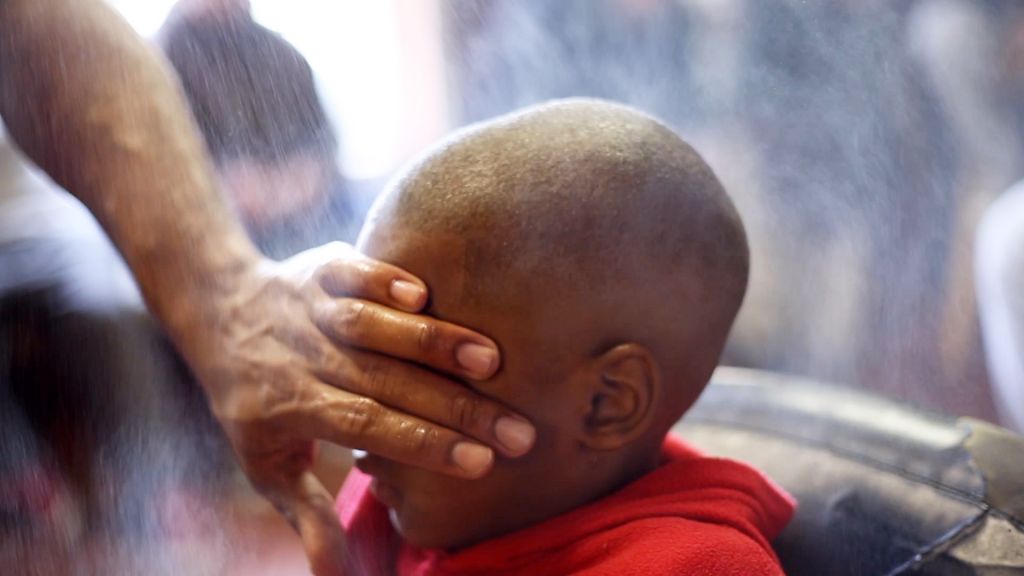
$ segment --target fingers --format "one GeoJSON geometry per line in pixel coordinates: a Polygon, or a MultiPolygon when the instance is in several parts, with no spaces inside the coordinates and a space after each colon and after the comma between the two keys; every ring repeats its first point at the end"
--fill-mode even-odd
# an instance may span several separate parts
{"type": "Polygon", "coordinates": [[[492,340],[468,329],[429,317],[403,312],[370,302],[344,298],[322,301],[313,307],[312,318],[317,327],[334,341],[425,365],[439,371],[475,380],[483,380],[492,376],[500,366],[497,346],[492,340]]]}
{"type": "Polygon", "coordinates": [[[318,257],[322,262],[328,253],[333,258],[318,267],[314,275],[319,286],[329,295],[342,298],[333,299],[314,297],[312,314],[319,329],[338,342],[423,364],[444,372],[474,379],[487,379],[495,373],[500,362],[497,346],[489,339],[468,329],[426,317],[409,314],[421,310],[427,299],[427,288],[419,279],[397,267],[365,257],[349,245],[334,243],[306,252],[305,262],[318,257]]]}
{"type": "Polygon", "coordinates": [[[313,573],[317,576],[342,576],[346,574],[346,550],[345,541],[340,522],[335,512],[333,499],[329,493],[308,469],[297,477],[278,480],[271,485],[262,487],[262,491],[299,534],[313,573]]]}
{"type": "Polygon", "coordinates": [[[466,436],[441,425],[403,412],[370,398],[321,384],[322,388],[319,400],[290,415],[287,425],[296,433],[306,437],[321,439],[352,448],[368,451],[399,462],[459,477],[478,478],[490,471],[494,460],[493,450],[466,436]]]}
{"type": "MultiPolygon", "coordinates": [[[[319,377],[352,394],[372,400],[372,404],[353,406],[350,398],[334,397],[334,408],[340,414],[369,411],[371,417],[385,407],[399,411],[393,415],[399,418],[407,413],[441,427],[467,435],[499,450],[503,455],[513,457],[521,456],[531,448],[535,439],[535,432],[531,424],[502,405],[478,394],[472,389],[425,369],[384,356],[354,350],[343,356],[335,351],[329,351],[324,360],[330,368],[319,377]]],[[[388,425],[398,428],[402,423],[400,419],[388,425]]],[[[357,419],[365,416],[359,413],[357,419]]]]}
{"type": "Polygon", "coordinates": [[[349,247],[342,257],[334,258],[318,268],[315,277],[322,288],[332,296],[358,298],[368,300],[410,312],[418,311],[427,303],[427,287],[415,276],[395,266],[367,258],[349,247]]]}

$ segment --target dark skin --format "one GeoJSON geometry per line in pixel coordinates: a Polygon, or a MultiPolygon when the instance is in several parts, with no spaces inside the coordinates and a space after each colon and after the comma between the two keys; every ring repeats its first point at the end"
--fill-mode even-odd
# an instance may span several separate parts
{"type": "Polygon", "coordinates": [[[655,405],[661,395],[672,392],[664,386],[662,369],[652,353],[641,344],[625,341],[606,346],[597,339],[616,321],[615,314],[589,314],[587,298],[538,298],[542,286],[535,282],[502,299],[500,305],[482,306],[469,303],[463,293],[467,273],[461,257],[464,241],[455,237],[428,238],[381,214],[364,229],[359,246],[370,256],[415,273],[431,286],[432,299],[426,312],[440,319],[472,327],[502,343],[503,367],[486,386],[468,379],[467,385],[516,411],[530,416],[538,431],[538,442],[530,454],[517,460],[498,458],[490,475],[481,480],[467,481],[408,466],[377,455],[359,455],[356,466],[375,477],[372,491],[390,508],[393,525],[407,542],[423,548],[459,549],[530,525],[595,500],[654,468],[665,423],[673,419],[655,405]]]}
{"type": "Polygon", "coordinates": [[[456,550],[521,529],[598,499],[655,468],[665,433],[696,399],[711,376],[744,293],[748,268],[747,245],[740,220],[720,184],[698,154],[661,124],[633,110],[606,102],[555,101],[467,129],[427,154],[379,198],[360,236],[359,247],[372,257],[418,274],[431,288],[429,315],[478,330],[501,344],[503,367],[487,385],[463,377],[467,386],[529,417],[538,429],[537,443],[529,455],[517,460],[498,458],[491,475],[474,483],[408,467],[382,455],[363,455],[356,465],[376,479],[371,488],[390,510],[392,523],[406,542],[418,547],[456,550]]]}
{"type": "Polygon", "coordinates": [[[342,244],[329,245],[279,264],[261,257],[221,199],[203,144],[168,66],[101,0],[0,0],[0,112],[11,135],[28,157],[90,209],[121,252],[151,310],[197,376],[253,485],[271,500],[299,532],[316,574],[344,574],[345,545],[330,495],[311,472],[314,442],[321,440],[381,453],[400,462],[466,478],[487,474],[496,453],[510,457],[528,452],[534,438],[529,424],[506,409],[440,374],[486,380],[501,364],[494,342],[470,330],[417,314],[427,300],[426,286],[411,273],[365,258],[342,244]]]}

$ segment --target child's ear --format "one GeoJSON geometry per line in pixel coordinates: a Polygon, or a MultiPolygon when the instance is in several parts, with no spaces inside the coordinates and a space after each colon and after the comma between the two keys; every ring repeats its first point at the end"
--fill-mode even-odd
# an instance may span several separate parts
{"type": "Polygon", "coordinates": [[[584,423],[583,441],[588,447],[599,450],[614,450],[634,440],[648,430],[654,417],[655,402],[661,391],[661,378],[658,364],[648,349],[638,344],[628,343],[615,346],[596,359],[588,391],[590,404],[584,423]]]}

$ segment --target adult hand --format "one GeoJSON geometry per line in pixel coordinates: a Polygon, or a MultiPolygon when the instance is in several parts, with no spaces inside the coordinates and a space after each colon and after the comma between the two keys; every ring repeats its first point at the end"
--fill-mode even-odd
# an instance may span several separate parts
{"type": "Polygon", "coordinates": [[[198,377],[253,483],[283,511],[301,533],[316,572],[336,573],[344,546],[330,496],[309,471],[316,438],[372,451],[400,461],[471,478],[485,473],[493,462],[492,447],[511,457],[527,451],[533,440],[533,428],[510,412],[431,370],[477,379],[489,378],[499,363],[493,342],[470,331],[414,314],[427,300],[423,283],[399,270],[358,257],[349,247],[329,246],[282,265],[263,261],[219,196],[202,141],[176,81],[160,58],[103,0],[0,0],[0,67],[3,71],[0,111],[12,137],[32,160],[91,210],[129,265],[147,304],[198,377]]]}
{"type": "Polygon", "coordinates": [[[342,574],[344,543],[331,496],[310,471],[316,439],[373,452],[401,462],[471,479],[486,474],[493,463],[493,450],[512,457],[524,454],[535,440],[532,426],[506,408],[439,374],[446,373],[477,381],[491,377],[499,365],[497,347],[491,340],[464,328],[416,314],[427,301],[427,289],[419,279],[395,267],[365,258],[348,245],[334,243],[301,254],[282,264],[265,262],[261,270],[246,275],[227,299],[214,308],[220,316],[184,351],[208,395],[215,415],[220,420],[254,486],[274,504],[299,532],[316,574],[342,574]]]}

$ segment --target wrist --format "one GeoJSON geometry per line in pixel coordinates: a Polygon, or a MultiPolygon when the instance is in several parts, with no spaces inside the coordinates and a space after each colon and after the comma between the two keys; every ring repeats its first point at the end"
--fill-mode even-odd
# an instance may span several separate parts
{"type": "Polygon", "coordinates": [[[225,322],[225,316],[245,297],[242,293],[253,286],[262,275],[269,262],[245,240],[244,242],[227,242],[192,257],[188,265],[179,271],[179,276],[168,278],[161,283],[167,287],[158,291],[160,301],[150,301],[149,305],[183,355],[191,362],[193,351],[215,345],[211,339],[225,322]]]}

